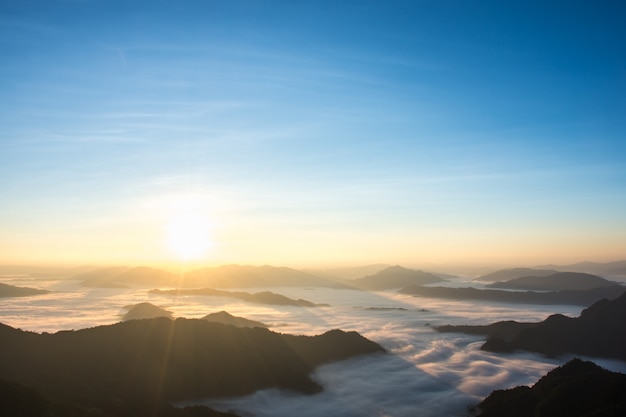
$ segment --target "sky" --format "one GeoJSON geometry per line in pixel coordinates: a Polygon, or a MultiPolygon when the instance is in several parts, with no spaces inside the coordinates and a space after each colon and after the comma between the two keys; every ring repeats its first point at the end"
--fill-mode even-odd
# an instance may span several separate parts
{"type": "Polygon", "coordinates": [[[71,0],[39,1],[0,1],[0,263],[198,264],[213,265],[229,263],[301,266],[389,263],[411,266],[484,263],[518,265],[626,259],[626,6],[623,2],[551,1],[277,1],[71,0]]]}

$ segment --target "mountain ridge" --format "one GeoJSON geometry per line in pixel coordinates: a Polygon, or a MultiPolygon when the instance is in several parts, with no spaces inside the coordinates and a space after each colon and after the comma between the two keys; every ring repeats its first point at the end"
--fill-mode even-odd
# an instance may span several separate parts
{"type": "Polygon", "coordinates": [[[485,286],[488,288],[518,289],[529,290],[549,291],[568,290],[586,290],[595,288],[615,286],[616,283],[592,274],[576,272],[558,272],[554,274],[543,276],[525,276],[505,281],[499,281],[485,286]]]}
{"type": "Polygon", "coordinates": [[[0,337],[3,341],[3,353],[0,357],[0,377],[32,387],[53,398],[107,410],[115,409],[120,403],[131,407],[186,399],[244,395],[263,388],[276,387],[306,393],[318,392],[323,388],[309,377],[314,368],[322,364],[358,355],[385,352],[382,347],[356,333],[334,330],[318,336],[298,336],[284,335],[261,328],[240,328],[199,319],[180,319],[156,318],[141,320],[131,320],[110,325],[72,331],[61,331],[53,334],[26,332],[0,323],[0,337]]]}
{"type": "Polygon", "coordinates": [[[456,331],[473,334],[483,334],[488,336],[487,341],[482,345],[481,350],[500,352],[511,352],[517,350],[524,350],[552,356],[571,354],[626,360],[626,289],[619,298],[612,300],[603,299],[582,310],[579,317],[573,318],[558,314],[553,314],[541,322],[529,323],[521,323],[513,321],[499,322],[484,326],[438,326],[435,330],[445,332],[452,332],[456,331]]]}

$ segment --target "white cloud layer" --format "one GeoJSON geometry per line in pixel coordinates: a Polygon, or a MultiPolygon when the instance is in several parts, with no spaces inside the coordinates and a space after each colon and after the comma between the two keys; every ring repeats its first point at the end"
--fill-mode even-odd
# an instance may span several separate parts
{"type": "MultiPolygon", "coordinates": [[[[366,356],[319,367],[313,376],[326,389],[317,395],[305,395],[273,389],[260,391],[250,396],[208,401],[203,403],[220,410],[234,410],[242,416],[273,417],[290,416],[309,417],[320,416],[353,417],[465,416],[469,407],[494,390],[532,383],[551,369],[565,362],[568,358],[549,359],[530,353],[499,355],[480,350],[481,337],[460,334],[435,332],[431,326],[446,324],[484,324],[500,320],[539,321],[556,312],[572,316],[580,314],[580,306],[537,306],[466,302],[420,298],[390,293],[370,293],[348,290],[284,288],[270,290],[295,298],[301,298],[317,303],[328,303],[330,307],[306,308],[248,304],[225,297],[186,296],[177,298],[152,294],[136,289],[100,289],[79,287],[76,281],[34,281],[25,277],[4,278],[3,283],[51,289],[54,293],[36,297],[0,299],[0,322],[29,330],[50,332],[65,329],[75,329],[118,322],[124,306],[147,301],[171,311],[178,317],[197,318],[220,310],[266,323],[275,331],[294,334],[319,334],[331,329],[355,330],[385,347],[391,354],[366,356]]],[[[618,371],[626,372],[626,362],[593,359],[600,365],[618,371]]]]}

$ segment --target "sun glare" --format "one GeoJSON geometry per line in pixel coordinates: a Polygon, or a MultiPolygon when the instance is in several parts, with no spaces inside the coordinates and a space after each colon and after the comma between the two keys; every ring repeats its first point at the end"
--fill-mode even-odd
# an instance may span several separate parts
{"type": "Polygon", "coordinates": [[[182,260],[196,260],[205,257],[214,245],[211,239],[211,225],[207,218],[197,213],[189,212],[180,212],[173,216],[170,220],[167,226],[167,235],[166,239],[168,248],[173,255],[182,260]]]}

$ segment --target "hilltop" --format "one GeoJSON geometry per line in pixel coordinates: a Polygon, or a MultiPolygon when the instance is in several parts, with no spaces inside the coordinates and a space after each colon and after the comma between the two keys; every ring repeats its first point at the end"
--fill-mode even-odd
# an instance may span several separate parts
{"type": "Polygon", "coordinates": [[[445,281],[437,275],[419,270],[414,270],[395,265],[384,269],[374,274],[353,280],[351,283],[358,288],[369,290],[382,290],[395,289],[413,285],[423,285],[445,281]]]}
{"type": "Polygon", "coordinates": [[[148,302],[144,302],[133,305],[125,306],[124,309],[128,311],[121,317],[123,321],[143,319],[148,319],[160,317],[173,318],[173,313],[167,310],[160,307],[154,305],[148,302]]]}
{"type": "Polygon", "coordinates": [[[626,415],[626,375],[606,370],[591,362],[575,359],[551,371],[543,377],[531,387],[525,386],[519,386],[511,389],[494,391],[476,407],[479,412],[478,417],[532,417],[539,416],[562,417],[601,417],[622,416],[626,415]]]}
{"type": "Polygon", "coordinates": [[[220,323],[234,326],[239,327],[251,327],[249,328],[260,327],[267,328],[268,326],[261,322],[248,319],[240,317],[234,316],[225,311],[218,312],[212,313],[206,315],[201,319],[211,322],[220,323]]]}

